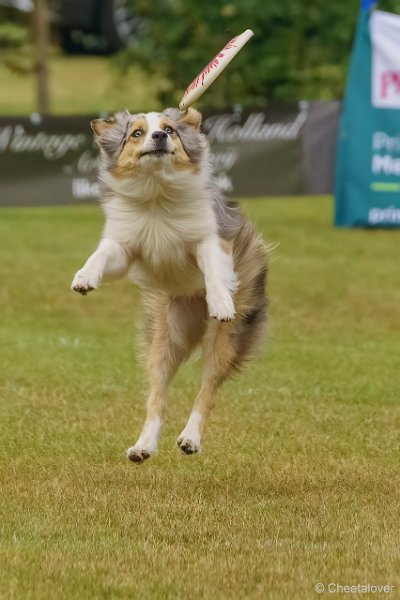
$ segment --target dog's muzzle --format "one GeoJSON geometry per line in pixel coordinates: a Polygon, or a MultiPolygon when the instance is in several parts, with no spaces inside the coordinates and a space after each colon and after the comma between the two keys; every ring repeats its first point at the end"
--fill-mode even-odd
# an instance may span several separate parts
{"type": "Polygon", "coordinates": [[[166,140],[168,139],[168,135],[165,131],[161,130],[157,130],[159,131],[154,131],[151,136],[151,137],[156,145],[166,145],[166,140]]]}
{"type": "Polygon", "coordinates": [[[168,135],[165,131],[161,130],[157,131],[154,131],[151,136],[154,146],[154,150],[157,152],[166,152],[167,150],[167,145],[168,135]]]}
{"type": "Polygon", "coordinates": [[[168,135],[165,131],[161,130],[156,130],[151,135],[152,145],[151,149],[149,149],[142,153],[142,155],[151,155],[160,156],[160,155],[173,153],[168,148],[168,135]]]}

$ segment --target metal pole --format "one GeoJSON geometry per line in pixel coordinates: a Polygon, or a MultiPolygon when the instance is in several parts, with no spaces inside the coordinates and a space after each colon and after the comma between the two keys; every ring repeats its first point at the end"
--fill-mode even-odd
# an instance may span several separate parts
{"type": "Polygon", "coordinates": [[[35,0],[34,6],[33,17],[34,45],[34,65],[36,92],[36,109],[39,114],[44,115],[49,113],[48,69],[47,61],[48,53],[49,30],[47,18],[47,4],[46,0],[35,0]]]}

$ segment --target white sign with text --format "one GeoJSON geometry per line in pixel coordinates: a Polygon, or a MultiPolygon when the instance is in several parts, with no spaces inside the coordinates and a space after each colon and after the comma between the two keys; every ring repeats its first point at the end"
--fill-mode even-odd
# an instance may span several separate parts
{"type": "Polygon", "coordinates": [[[371,75],[372,87],[372,105],[377,108],[381,108],[396,109],[400,108],[400,16],[382,11],[376,10],[372,12],[370,20],[370,27],[372,50],[372,71],[371,75]]]}

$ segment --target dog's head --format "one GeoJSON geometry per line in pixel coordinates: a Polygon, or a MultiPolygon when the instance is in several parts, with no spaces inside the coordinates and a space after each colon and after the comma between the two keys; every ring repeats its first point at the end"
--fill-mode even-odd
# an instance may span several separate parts
{"type": "Polygon", "coordinates": [[[118,178],[133,177],[140,171],[167,167],[172,169],[197,171],[207,153],[207,143],[205,137],[200,131],[201,115],[197,110],[191,108],[183,114],[177,109],[167,109],[160,113],[153,112],[145,114],[131,114],[127,111],[117,113],[113,116],[103,119],[96,119],[91,122],[91,126],[101,150],[103,161],[103,166],[109,173],[118,178]]]}

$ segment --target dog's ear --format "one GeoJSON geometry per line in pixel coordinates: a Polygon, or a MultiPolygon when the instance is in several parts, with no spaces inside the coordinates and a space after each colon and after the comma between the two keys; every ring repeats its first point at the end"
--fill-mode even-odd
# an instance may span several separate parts
{"type": "Polygon", "coordinates": [[[125,110],[114,115],[103,119],[96,119],[91,122],[91,127],[95,135],[95,141],[105,153],[111,156],[119,153],[123,148],[128,135],[132,117],[129,112],[125,110]]]}
{"type": "Polygon", "coordinates": [[[100,136],[109,128],[116,124],[115,123],[115,118],[111,117],[107,117],[103,119],[102,118],[98,118],[91,121],[90,126],[91,124],[91,128],[95,135],[100,136]]]}
{"type": "Polygon", "coordinates": [[[190,108],[184,112],[183,112],[176,108],[168,108],[163,111],[166,116],[170,118],[178,124],[180,123],[192,126],[199,131],[202,119],[201,113],[196,110],[197,109],[190,108]]]}
{"type": "Polygon", "coordinates": [[[200,129],[200,127],[202,120],[202,116],[200,112],[193,108],[189,108],[181,115],[180,120],[185,123],[192,126],[197,129],[200,129]]]}

